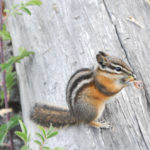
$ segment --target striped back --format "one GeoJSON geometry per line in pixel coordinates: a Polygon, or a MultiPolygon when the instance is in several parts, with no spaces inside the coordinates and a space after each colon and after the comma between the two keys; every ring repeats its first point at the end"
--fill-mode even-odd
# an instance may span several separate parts
{"type": "Polygon", "coordinates": [[[81,69],[75,72],[71,77],[68,83],[66,90],[66,97],[68,105],[70,109],[70,110],[74,110],[71,108],[73,108],[75,101],[76,96],[77,94],[83,86],[83,85],[88,84],[93,81],[93,73],[90,69],[86,68],[82,69],[81,69]]]}

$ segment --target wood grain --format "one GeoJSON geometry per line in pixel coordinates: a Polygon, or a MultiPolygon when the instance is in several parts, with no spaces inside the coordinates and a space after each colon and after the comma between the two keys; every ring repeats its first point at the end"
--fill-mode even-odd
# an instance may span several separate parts
{"type": "MultiPolygon", "coordinates": [[[[150,7],[146,0],[96,0],[71,0],[61,0],[57,1],[53,0],[43,0],[43,5],[40,7],[30,7],[32,14],[31,16],[26,15],[9,18],[8,23],[9,30],[11,34],[14,50],[14,54],[18,55],[18,48],[22,46],[35,52],[35,55],[28,58],[16,65],[20,90],[21,100],[23,112],[23,117],[32,139],[36,139],[34,134],[37,129],[36,125],[29,120],[29,113],[35,102],[48,103],[61,106],[66,106],[65,95],[65,90],[67,82],[72,73],[78,69],[84,67],[92,67],[95,63],[95,54],[100,50],[119,57],[125,60],[133,69],[138,79],[143,81],[144,85],[144,89],[140,90],[136,89],[131,85],[123,90],[108,103],[101,120],[109,121],[114,128],[108,129],[94,129],[87,126],[75,126],[63,129],[59,131],[59,135],[48,142],[49,146],[54,147],[58,146],[63,147],[67,150],[148,150],[150,149],[150,62],[150,25],[150,7]],[[131,21],[133,17],[139,25],[131,21]]],[[[16,0],[6,0],[6,5],[8,8],[14,3],[21,2],[16,0]]],[[[37,146],[31,142],[31,147],[36,150],[37,146]]]]}

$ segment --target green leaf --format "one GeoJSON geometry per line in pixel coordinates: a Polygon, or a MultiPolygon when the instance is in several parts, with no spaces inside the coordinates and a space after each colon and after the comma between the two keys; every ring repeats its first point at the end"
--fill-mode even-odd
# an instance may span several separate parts
{"type": "Polygon", "coordinates": [[[20,5],[21,4],[13,4],[12,7],[14,9],[18,8],[20,5]]]}
{"type": "Polygon", "coordinates": [[[17,115],[13,117],[12,117],[8,123],[6,124],[1,125],[0,128],[0,146],[2,144],[6,136],[8,131],[17,125],[18,125],[18,119],[21,117],[17,115]]]}
{"type": "Polygon", "coordinates": [[[34,140],[34,142],[41,146],[42,145],[40,141],[36,140],[34,140]]]}
{"type": "Polygon", "coordinates": [[[4,40],[11,40],[11,37],[9,32],[5,31],[0,31],[0,37],[4,40]]]}
{"type": "Polygon", "coordinates": [[[19,124],[19,119],[20,119],[22,118],[18,115],[17,115],[13,117],[12,117],[8,123],[7,124],[7,129],[9,130],[13,128],[19,124]]]}
{"type": "Polygon", "coordinates": [[[66,150],[63,148],[58,148],[60,147],[53,149],[55,150],[66,150]]]}
{"type": "Polygon", "coordinates": [[[15,56],[12,56],[8,61],[3,64],[0,64],[1,69],[6,70],[4,69],[9,69],[10,66],[14,63],[15,63],[15,58],[14,60],[15,56]]]}
{"type": "Polygon", "coordinates": [[[3,143],[7,134],[8,130],[7,129],[7,124],[2,124],[0,127],[0,145],[3,145],[3,143]]]}
{"type": "Polygon", "coordinates": [[[29,146],[27,145],[25,145],[21,147],[21,150],[29,150],[29,146]]]}
{"type": "Polygon", "coordinates": [[[58,133],[58,131],[57,131],[50,133],[47,137],[48,139],[52,137],[57,135],[58,133]]]}
{"type": "Polygon", "coordinates": [[[45,141],[44,137],[39,133],[36,133],[36,134],[42,141],[43,143],[45,141]]]}
{"type": "Polygon", "coordinates": [[[20,120],[19,119],[19,123],[22,131],[26,136],[27,134],[27,129],[23,122],[20,120]]]}
{"type": "Polygon", "coordinates": [[[6,24],[4,24],[3,23],[2,28],[5,32],[7,28],[6,29],[6,24]]]}
{"type": "MultiPolygon", "coordinates": [[[[6,86],[7,86],[7,90],[10,91],[14,85],[16,84],[16,74],[15,75],[14,77],[13,74],[9,74],[8,78],[7,77],[6,86]],[[11,78],[10,77],[11,77],[11,78]],[[9,78],[10,78],[10,79],[9,78]]],[[[16,73],[15,71],[14,73],[16,73]]]]}
{"type": "Polygon", "coordinates": [[[20,47],[19,49],[20,55],[19,56],[19,60],[23,59],[23,58],[32,54],[34,54],[34,52],[32,51],[26,51],[28,50],[23,47],[20,47]]]}
{"type": "Polygon", "coordinates": [[[28,139],[26,134],[22,132],[18,131],[16,131],[15,134],[21,138],[25,143],[28,142],[28,139]]]}
{"type": "Polygon", "coordinates": [[[29,9],[25,7],[21,7],[20,9],[29,15],[31,15],[31,13],[29,9]]]}
{"type": "Polygon", "coordinates": [[[33,54],[35,53],[31,51],[27,51],[25,48],[21,47],[19,49],[19,55],[17,56],[12,56],[8,61],[3,64],[0,64],[0,66],[3,70],[8,69],[10,69],[8,68],[12,66],[11,65],[17,62],[20,63],[20,59],[21,60],[26,57],[27,57],[32,54],[33,54]]]}
{"type": "Polygon", "coordinates": [[[51,133],[52,132],[54,131],[54,127],[51,125],[53,124],[51,124],[48,131],[47,135],[48,137],[51,133]]]}
{"type": "Polygon", "coordinates": [[[4,12],[9,13],[10,13],[10,10],[8,9],[4,9],[4,12]]]}
{"type": "Polygon", "coordinates": [[[13,71],[13,67],[11,66],[7,69],[6,74],[6,83],[7,89],[9,92],[16,83],[16,72],[11,72],[13,71]]]}
{"type": "Polygon", "coordinates": [[[42,150],[52,150],[48,147],[43,147],[42,150]]]}
{"type": "Polygon", "coordinates": [[[42,132],[45,138],[46,138],[46,132],[44,128],[42,126],[38,126],[38,127],[42,132]]]}
{"type": "Polygon", "coordinates": [[[2,89],[0,92],[1,100],[0,105],[2,106],[4,102],[4,91],[2,89]]]}
{"type": "Polygon", "coordinates": [[[30,0],[26,3],[25,4],[25,5],[30,6],[31,5],[35,5],[39,6],[43,4],[42,3],[40,0],[30,0]]]}
{"type": "Polygon", "coordinates": [[[6,30],[6,26],[7,25],[3,24],[3,27],[1,31],[0,32],[0,37],[4,40],[11,40],[11,37],[9,32],[7,31],[6,30]]]}

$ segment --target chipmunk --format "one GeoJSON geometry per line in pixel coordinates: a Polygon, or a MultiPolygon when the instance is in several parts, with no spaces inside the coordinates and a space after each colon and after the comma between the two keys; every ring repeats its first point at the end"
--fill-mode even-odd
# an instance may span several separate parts
{"type": "Polygon", "coordinates": [[[45,127],[49,127],[51,123],[55,127],[62,127],[68,125],[72,125],[82,123],[88,124],[93,127],[99,128],[105,128],[109,127],[109,124],[105,123],[98,122],[97,119],[101,117],[102,114],[105,107],[105,103],[113,96],[115,95],[128,85],[128,83],[136,80],[135,76],[129,66],[125,62],[118,58],[109,55],[101,51],[96,55],[97,63],[97,67],[93,70],[87,68],[81,69],[74,73],[71,77],[68,83],[66,90],[66,100],[68,104],[69,109],[65,109],[57,107],[39,104],[38,103],[34,106],[33,110],[30,115],[31,119],[35,122],[45,127]]]}

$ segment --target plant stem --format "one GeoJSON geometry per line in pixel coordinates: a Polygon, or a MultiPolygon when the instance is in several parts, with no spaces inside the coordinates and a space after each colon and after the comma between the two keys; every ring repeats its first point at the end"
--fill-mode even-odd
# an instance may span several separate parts
{"type": "Polygon", "coordinates": [[[44,142],[43,140],[41,147],[40,145],[39,150],[42,150],[46,140],[44,137],[44,142]]]}
{"type": "MultiPolygon", "coordinates": [[[[6,79],[6,72],[5,69],[2,73],[2,82],[4,93],[5,107],[6,108],[8,108],[8,99],[7,94],[6,79]]],[[[1,58],[0,56],[1,61],[0,62],[3,63],[5,62],[4,57],[3,45],[3,41],[1,37],[0,39],[0,54],[1,58]]],[[[2,0],[0,0],[0,30],[2,30],[2,23],[3,25],[2,16],[2,2],[3,4],[2,0]]],[[[14,150],[14,146],[12,136],[12,134],[10,130],[8,133],[10,140],[10,149],[13,150],[14,150]]],[[[11,114],[7,113],[7,123],[10,119],[10,115],[11,114]]]]}

